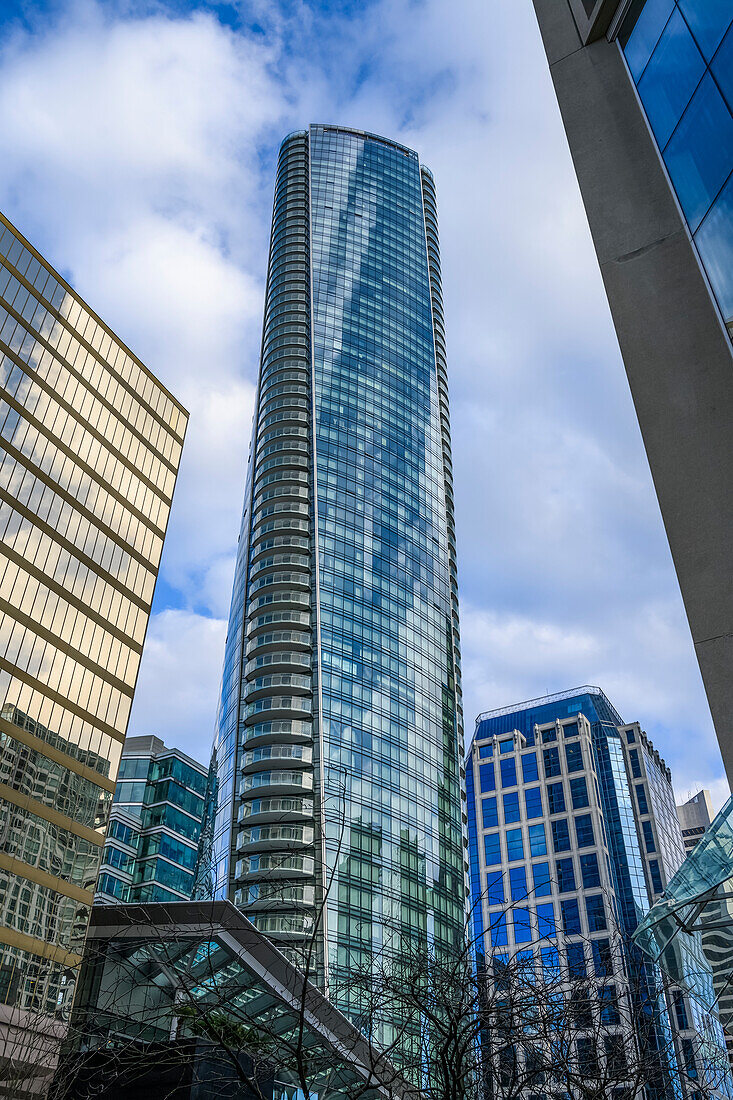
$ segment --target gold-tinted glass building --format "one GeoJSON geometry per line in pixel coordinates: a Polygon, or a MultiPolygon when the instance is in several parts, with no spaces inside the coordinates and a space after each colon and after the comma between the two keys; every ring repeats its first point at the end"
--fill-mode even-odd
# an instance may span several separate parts
{"type": "Polygon", "coordinates": [[[182,407],[4,218],[0,218],[0,1030],[12,1012],[56,1012],[80,959],[121,751],[124,742],[187,420],[182,407]]]}

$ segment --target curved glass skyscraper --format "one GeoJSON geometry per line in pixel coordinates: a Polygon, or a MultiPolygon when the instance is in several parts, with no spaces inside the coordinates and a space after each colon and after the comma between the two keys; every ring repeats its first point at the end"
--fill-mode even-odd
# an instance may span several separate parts
{"type": "Polygon", "coordinates": [[[212,807],[199,868],[199,894],[232,899],[260,929],[285,944],[315,938],[326,978],[365,964],[396,935],[442,945],[463,934],[465,907],[458,609],[447,382],[435,192],[432,176],[409,148],[363,132],[316,125],[283,141],[277,171],[258,394],[211,776],[212,807]]]}

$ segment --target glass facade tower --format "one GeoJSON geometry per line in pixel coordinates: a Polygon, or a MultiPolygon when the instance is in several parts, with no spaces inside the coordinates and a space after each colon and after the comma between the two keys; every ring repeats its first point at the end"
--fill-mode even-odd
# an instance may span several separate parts
{"type": "MultiPolygon", "coordinates": [[[[5,219],[0,216],[0,817],[0,1051],[14,1013],[53,1013],[80,960],[113,792],[133,696],[187,420],[180,405],[5,219]]],[[[5,1059],[16,1062],[17,1046],[5,1059]]]]}
{"type": "Polygon", "coordinates": [[[446,945],[462,934],[465,909],[459,639],[448,403],[435,192],[432,176],[411,149],[360,131],[315,125],[284,140],[278,162],[258,396],[210,782],[211,813],[205,826],[198,878],[198,893],[231,898],[259,928],[285,944],[315,935],[327,980],[365,963],[396,934],[446,945]]]}

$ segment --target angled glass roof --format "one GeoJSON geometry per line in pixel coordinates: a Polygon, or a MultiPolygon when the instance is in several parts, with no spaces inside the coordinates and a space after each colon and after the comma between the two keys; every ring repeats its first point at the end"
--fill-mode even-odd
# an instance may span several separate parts
{"type": "Polygon", "coordinates": [[[715,1012],[726,1030],[733,1028],[733,797],[730,798],[671,881],[665,894],[651,909],[639,925],[634,938],[643,951],[660,965],[671,978],[685,988],[705,1007],[715,1012]]]}

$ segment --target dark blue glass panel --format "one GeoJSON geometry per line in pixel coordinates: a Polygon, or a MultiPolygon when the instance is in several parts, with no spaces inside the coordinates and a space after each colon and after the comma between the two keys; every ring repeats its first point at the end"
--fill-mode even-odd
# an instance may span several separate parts
{"type": "Polygon", "coordinates": [[[493,866],[501,863],[500,833],[484,835],[485,861],[487,866],[493,866]]]}
{"type": "Polygon", "coordinates": [[[517,786],[517,781],[516,762],[515,758],[507,758],[500,761],[501,777],[501,784],[503,788],[517,786]]]}
{"type": "Polygon", "coordinates": [[[512,792],[503,796],[504,824],[510,824],[520,821],[519,792],[512,792]]]}
{"type": "Polygon", "coordinates": [[[727,34],[712,63],[711,68],[714,75],[731,110],[733,110],[733,26],[727,34]]]}
{"type": "Polygon", "coordinates": [[[507,944],[507,922],[505,913],[501,913],[490,917],[490,935],[493,946],[502,946],[507,944]]]}
{"type": "MultiPolygon", "coordinates": [[[[624,52],[632,75],[636,81],[641,75],[661,35],[674,7],[673,0],[647,0],[624,46],[624,52]]],[[[626,36],[622,30],[621,39],[623,45],[626,36]]]]}
{"type": "Polygon", "coordinates": [[[569,851],[571,846],[567,819],[559,819],[551,822],[551,828],[553,844],[553,850],[557,853],[565,851],[569,851]]]}
{"type": "Polygon", "coordinates": [[[733,169],[733,117],[711,76],[706,74],[664,152],[664,160],[691,230],[695,231],[733,169]]]}
{"type": "Polygon", "coordinates": [[[726,186],[697,232],[695,240],[722,313],[726,321],[733,320],[733,178],[726,186]]]}
{"type": "Polygon", "coordinates": [[[576,884],[573,859],[569,858],[557,861],[556,866],[558,889],[560,893],[569,892],[576,890],[576,884]]]}
{"type": "Polygon", "coordinates": [[[547,854],[547,845],[544,825],[540,823],[535,825],[530,825],[528,829],[530,848],[530,853],[532,857],[539,856],[547,854]]]}
{"type": "Polygon", "coordinates": [[[523,859],[524,853],[522,835],[521,829],[506,830],[507,858],[510,862],[523,859]]]}
{"type": "Polygon", "coordinates": [[[563,932],[567,935],[573,935],[580,934],[581,928],[579,905],[577,899],[570,899],[560,901],[563,932]]]}
{"type": "Polygon", "coordinates": [[[529,910],[521,908],[514,909],[513,919],[515,943],[526,943],[532,941],[532,935],[529,910]]]}
{"type": "Polygon", "coordinates": [[[495,790],[495,778],[494,763],[480,765],[479,771],[480,779],[480,788],[482,793],[495,790]]]}
{"type": "Polygon", "coordinates": [[[489,872],[487,875],[487,897],[489,905],[498,904],[503,904],[505,900],[503,882],[503,874],[500,870],[496,872],[489,872]]]}
{"type": "Polygon", "coordinates": [[[553,938],[556,934],[556,929],[554,907],[553,903],[544,903],[537,906],[538,933],[540,938],[553,938]]]}
{"type": "Polygon", "coordinates": [[[689,102],[704,72],[705,63],[681,14],[676,10],[670,19],[638,85],[639,93],[660,148],[665,146],[689,102]]]}
{"type": "Polygon", "coordinates": [[[498,817],[497,801],[496,797],[482,799],[482,822],[484,830],[485,829],[499,826],[498,817]]]}
{"type": "Polygon", "coordinates": [[[526,816],[528,820],[544,816],[543,815],[541,787],[525,789],[525,794],[526,816]]]}
{"type": "Polygon", "coordinates": [[[526,871],[524,866],[511,868],[509,872],[510,880],[511,901],[521,901],[526,900],[528,893],[526,871]]]}
{"type": "Polygon", "coordinates": [[[539,777],[536,753],[532,752],[521,756],[522,769],[523,779],[525,783],[529,782],[538,781],[539,777]]]}
{"type": "Polygon", "coordinates": [[[578,847],[592,846],[595,842],[592,820],[591,815],[581,815],[575,818],[575,824],[578,847]]]}
{"type": "Polygon", "coordinates": [[[579,858],[584,889],[590,889],[601,886],[598,858],[596,853],[589,853],[585,854],[581,854],[579,858]]]}
{"type": "Polygon", "coordinates": [[[533,864],[532,869],[534,891],[537,896],[545,896],[551,894],[551,881],[550,868],[547,862],[533,864]]]}
{"type": "Polygon", "coordinates": [[[570,780],[570,789],[573,809],[580,809],[589,806],[589,799],[586,780],[584,776],[579,776],[570,780]]]}
{"type": "Polygon", "coordinates": [[[730,0],[676,0],[692,31],[701,50],[708,60],[712,57],[731,23],[732,17],[730,0]]]}

